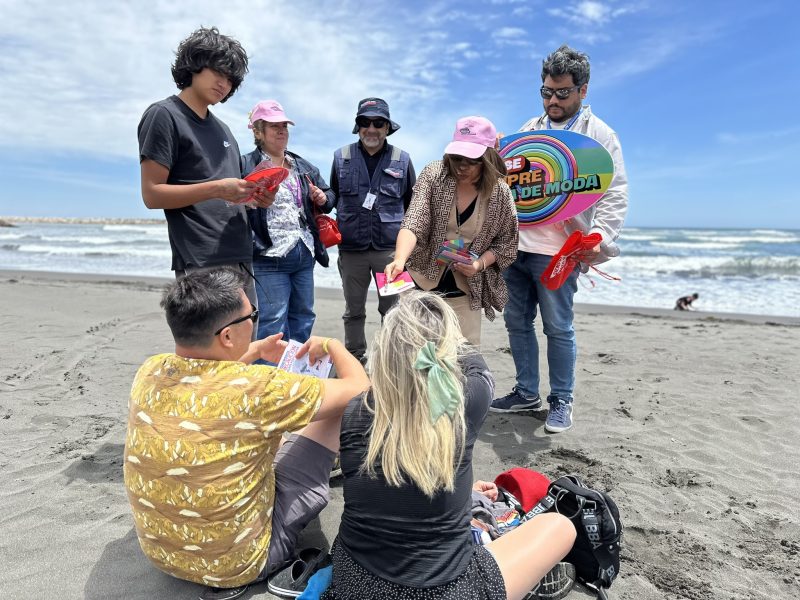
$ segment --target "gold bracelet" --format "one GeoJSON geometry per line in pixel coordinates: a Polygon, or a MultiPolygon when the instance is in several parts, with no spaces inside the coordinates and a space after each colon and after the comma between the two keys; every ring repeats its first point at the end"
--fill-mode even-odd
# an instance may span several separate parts
{"type": "Polygon", "coordinates": [[[328,345],[328,343],[333,339],[329,337],[324,340],[322,344],[322,349],[325,354],[329,354],[328,345]]]}
{"type": "Polygon", "coordinates": [[[482,257],[478,259],[481,265],[481,271],[485,271],[486,270],[486,266],[485,261],[482,257]]]}

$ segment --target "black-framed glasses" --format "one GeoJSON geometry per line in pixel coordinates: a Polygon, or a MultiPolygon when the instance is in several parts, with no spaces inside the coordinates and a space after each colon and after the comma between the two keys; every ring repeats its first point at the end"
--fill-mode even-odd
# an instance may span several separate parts
{"type": "Polygon", "coordinates": [[[371,125],[377,129],[381,129],[387,124],[387,120],[380,118],[371,119],[371,118],[361,116],[356,119],[356,124],[361,128],[367,129],[371,125]]]}
{"type": "Polygon", "coordinates": [[[540,87],[540,93],[543,99],[547,99],[551,98],[554,94],[558,99],[566,99],[571,95],[572,91],[580,88],[580,86],[574,86],[566,88],[555,89],[544,86],[540,87]]]}
{"type": "Polygon", "coordinates": [[[457,164],[464,164],[467,166],[477,166],[482,163],[482,159],[474,159],[459,155],[450,155],[452,161],[457,164]]]}
{"type": "Polygon", "coordinates": [[[231,326],[245,321],[249,319],[255,324],[258,319],[259,313],[258,309],[251,306],[252,310],[250,314],[238,318],[228,323],[217,330],[214,334],[215,336],[220,334],[224,329],[231,326]]]}

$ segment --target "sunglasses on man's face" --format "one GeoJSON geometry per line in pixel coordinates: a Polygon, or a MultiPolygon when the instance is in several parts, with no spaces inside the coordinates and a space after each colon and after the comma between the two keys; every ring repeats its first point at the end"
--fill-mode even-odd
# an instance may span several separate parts
{"type": "Polygon", "coordinates": [[[358,117],[356,120],[356,124],[361,128],[368,129],[370,125],[371,125],[377,129],[383,128],[388,122],[384,119],[380,118],[372,119],[365,117],[358,117]]]}
{"type": "Polygon", "coordinates": [[[214,334],[215,336],[220,334],[224,329],[231,326],[245,321],[249,319],[255,324],[258,321],[259,311],[251,305],[252,311],[250,314],[238,318],[228,323],[217,330],[214,334]]]}
{"type": "Polygon", "coordinates": [[[551,98],[554,94],[558,99],[566,99],[571,95],[572,91],[580,88],[580,86],[574,86],[566,88],[555,89],[544,86],[540,87],[540,93],[543,99],[547,99],[551,98]]]}

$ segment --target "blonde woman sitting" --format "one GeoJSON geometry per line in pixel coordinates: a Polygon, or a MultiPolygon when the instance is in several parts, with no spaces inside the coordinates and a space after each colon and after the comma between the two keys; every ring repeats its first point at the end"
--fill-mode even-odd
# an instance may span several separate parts
{"type": "Polygon", "coordinates": [[[570,550],[576,533],[570,521],[559,514],[543,514],[485,546],[474,546],[470,530],[473,447],[493,396],[493,379],[482,357],[463,339],[455,312],[437,295],[415,291],[406,293],[388,314],[371,348],[372,391],[350,401],[342,420],[340,456],[344,475],[345,504],[339,534],[333,548],[333,580],[322,600],[371,599],[521,599],[570,550]]]}

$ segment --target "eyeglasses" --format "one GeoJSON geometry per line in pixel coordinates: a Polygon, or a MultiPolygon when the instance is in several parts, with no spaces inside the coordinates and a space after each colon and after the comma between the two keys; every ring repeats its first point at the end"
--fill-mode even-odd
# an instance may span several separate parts
{"type": "Polygon", "coordinates": [[[358,117],[356,120],[356,124],[361,128],[368,129],[370,125],[371,125],[377,129],[383,128],[387,123],[386,119],[380,118],[372,119],[365,117],[358,117]]]}
{"type": "Polygon", "coordinates": [[[258,319],[259,311],[251,305],[252,311],[250,314],[238,318],[228,323],[220,328],[216,331],[214,333],[215,336],[220,334],[224,329],[231,326],[245,321],[249,319],[255,324],[258,319]]]}
{"type": "Polygon", "coordinates": [[[564,99],[568,98],[571,94],[573,90],[581,88],[578,86],[574,86],[566,88],[554,89],[544,86],[540,87],[540,93],[543,99],[547,99],[551,98],[554,94],[559,99],[564,99]]]}
{"type": "Polygon", "coordinates": [[[451,159],[454,163],[459,164],[463,163],[467,166],[477,166],[482,163],[482,159],[472,159],[464,156],[458,155],[450,155],[451,159]]]}

